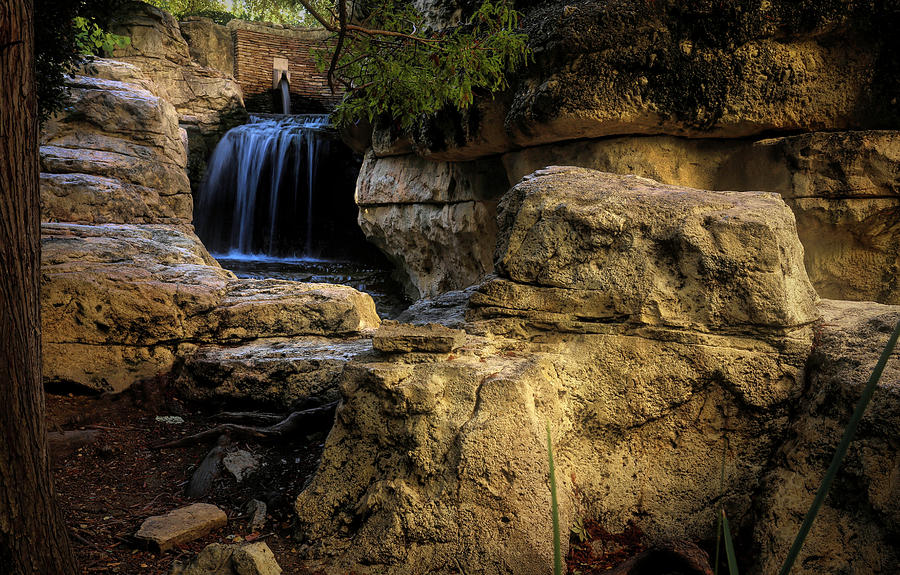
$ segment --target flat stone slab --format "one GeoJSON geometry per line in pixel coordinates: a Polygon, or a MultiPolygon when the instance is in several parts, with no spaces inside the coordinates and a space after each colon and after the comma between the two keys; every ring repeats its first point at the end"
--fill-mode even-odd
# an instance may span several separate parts
{"type": "Polygon", "coordinates": [[[389,353],[418,352],[437,353],[447,353],[464,342],[465,334],[462,330],[448,328],[438,324],[414,325],[385,321],[376,332],[373,338],[373,347],[379,351],[389,353]]]}
{"type": "Polygon", "coordinates": [[[163,553],[178,545],[197,539],[227,524],[227,517],[224,511],[214,505],[201,503],[197,503],[192,505],[174,510],[164,515],[151,517],[144,521],[135,536],[139,540],[147,542],[158,548],[159,552],[163,553]]]}

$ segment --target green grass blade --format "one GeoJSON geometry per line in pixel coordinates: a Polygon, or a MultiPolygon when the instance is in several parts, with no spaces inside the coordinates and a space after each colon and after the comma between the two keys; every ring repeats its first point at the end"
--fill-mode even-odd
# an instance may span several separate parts
{"type": "Polygon", "coordinates": [[[551,509],[553,533],[554,569],[554,575],[562,575],[563,571],[562,564],[560,534],[559,517],[555,471],[555,466],[552,445],[552,439],[550,425],[548,421],[547,426],[547,444],[550,474],[549,476],[551,495],[551,509]]]}
{"type": "MultiPolygon", "coordinates": [[[[723,447],[721,463],[719,492],[720,500],[724,502],[724,496],[725,474],[726,462],[728,447],[728,438],[726,434],[723,438],[723,447]]],[[[722,518],[724,515],[724,509],[717,519],[716,534],[716,544],[714,566],[714,575],[718,575],[720,560],[720,555],[722,528],[722,518]]]]}
{"type": "Polygon", "coordinates": [[[859,423],[883,373],[886,364],[900,337],[900,322],[898,322],[857,404],[819,489],[780,571],[778,575],[788,575],[798,556],[807,535],[818,512],[822,505],[853,438],[859,423]]]}
{"type": "Polygon", "coordinates": [[[732,537],[728,520],[723,509],[721,516],[724,533],[725,547],[729,570],[730,575],[739,575],[732,537]]]}

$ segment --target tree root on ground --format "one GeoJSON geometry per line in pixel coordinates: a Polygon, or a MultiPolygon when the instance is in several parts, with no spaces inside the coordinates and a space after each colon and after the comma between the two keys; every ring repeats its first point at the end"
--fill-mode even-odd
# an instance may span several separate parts
{"type": "MultiPolygon", "coordinates": [[[[266,426],[253,426],[230,423],[221,424],[211,429],[195,434],[167,442],[152,445],[155,449],[185,447],[215,441],[223,434],[232,440],[241,439],[252,439],[262,441],[272,441],[303,432],[309,433],[328,429],[333,425],[334,417],[338,402],[333,402],[328,404],[313,408],[294,412],[276,422],[266,426]]],[[[273,421],[277,416],[271,416],[267,414],[256,414],[261,417],[256,420],[267,422],[273,421]]],[[[243,413],[236,414],[245,420],[251,414],[243,413]]]]}

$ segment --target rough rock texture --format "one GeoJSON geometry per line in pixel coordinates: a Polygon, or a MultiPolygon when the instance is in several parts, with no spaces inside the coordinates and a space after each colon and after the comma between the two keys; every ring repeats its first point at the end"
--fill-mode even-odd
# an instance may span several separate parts
{"type": "MultiPolygon", "coordinates": [[[[900,106],[894,96],[898,93],[896,40],[893,32],[900,18],[895,8],[875,0],[856,2],[799,3],[788,0],[725,3],[628,0],[618,2],[586,1],[517,2],[535,59],[516,79],[506,96],[472,107],[465,114],[447,113],[427,121],[415,135],[417,148],[442,160],[470,159],[542,143],[625,134],[666,134],[695,137],[744,137],[773,132],[900,127],[900,106]]],[[[459,7],[471,8],[460,2],[420,2],[427,5],[437,24],[455,24],[459,7]]]]}
{"type": "Polygon", "coordinates": [[[144,521],[135,536],[136,539],[152,544],[159,552],[163,553],[178,545],[186,543],[204,536],[213,530],[223,527],[227,524],[227,517],[224,511],[214,505],[202,503],[198,503],[185,507],[176,509],[164,515],[151,517],[144,521]]]}
{"type": "MultiPolygon", "coordinates": [[[[760,515],[753,533],[759,556],[758,573],[776,573],[798,530],[858,399],[890,334],[900,319],[900,307],[854,302],[824,300],[819,304],[824,319],[817,333],[817,343],[811,358],[812,371],[808,389],[793,418],[792,436],[778,452],[775,468],[765,479],[760,515]]],[[[895,351],[888,363],[833,487],[811,530],[792,572],[801,575],[829,573],[891,573],[900,565],[900,484],[897,480],[898,467],[897,428],[900,423],[900,351],[895,351]]]]}
{"type": "Polygon", "coordinates": [[[178,384],[189,397],[207,401],[224,401],[249,403],[270,409],[283,411],[307,408],[312,402],[325,403],[339,399],[338,382],[346,364],[357,355],[371,351],[372,344],[370,339],[337,340],[333,338],[308,336],[288,339],[261,339],[242,345],[228,347],[215,345],[202,346],[187,359],[178,384]]]}
{"type": "Polygon", "coordinates": [[[219,139],[229,129],[247,120],[240,87],[230,75],[215,68],[203,66],[192,60],[188,44],[183,38],[178,24],[171,14],[143,2],[132,2],[117,10],[110,23],[110,31],[131,37],[131,45],[115,49],[114,57],[140,67],[158,86],[160,95],[171,103],[177,110],[182,127],[187,130],[189,144],[188,163],[190,180],[196,185],[202,179],[207,160],[219,139]]]}
{"type": "Polygon", "coordinates": [[[366,156],[358,181],[355,200],[360,207],[359,224],[369,240],[380,248],[397,265],[408,295],[416,299],[471,285],[492,269],[492,238],[496,237],[496,201],[507,189],[502,167],[495,159],[461,164],[430,162],[413,155],[379,158],[371,153],[366,156]]]}
{"type": "Polygon", "coordinates": [[[119,222],[188,224],[192,217],[192,200],[189,181],[185,172],[186,155],[174,108],[157,94],[155,85],[136,67],[122,62],[99,59],[88,64],[76,75],[67,79],[70,95],[66,108],[43,126],[41,145],[41,190],[42,220],[94,223],[119,222]]]}
{"type": "Polygon", "coordinates": [[[448,353],[463,343],[465,339],[465,332],[461,330],[451,329],[439,324],[411,325],[389,321],[385,321],[377,330],[372,341],[374,349],[384,353],[405,353],[414,352],[437,353],[448,353]]]}
{"type": "Polygon", "coordinates": [[[613,533],[632,521],[654,540],[713,537],[717,508],[724,504],[737,527],[749,519],[761,476],[788,431],[790,408],[803,391],[804,367],[818,314],[790,211],[776,194],[713,193],[661,185],[648,180],[569,168],[538,173],[509,192],[500,203],[497,279],[484,283],[472,297],[467,339],[450,354],[386,354],[350,364],[340,384],[344,399],[315,477],[296,502],[297,511],[313,557],[330,557],[335,572],[420,573],[548,573],[552,564],[545,434],[549,422],[556,450],[563,533],[578,516],[596,518],[613,533]],[[719,473],[724,435],[731,444],[726,463],[726,498],[720,499],[719,473]]]}
{"type": "Polygon", "coordinates": [[[208,545],[189,562],[185,565],[176,563],[168,575],[280,575],[282,571],[269,547],[263,541],[244,545],[225,545],[217,543],[208,545]]]}
{"type": "Polygon", "coordinates": [[[694,140],[664,136],[646,137],[626,137],[535,147],[502,156],[510,182],[515,183],[525,175],[549,165],[567,164],[621,174],[634,174],[666,183],[713,190],[759,190],[779,192],[795,213],[800,239],[804,246],[807,272],[822,297],[900,303],[898,235],[900,228],[900,131],[858,131],[854,132],[821,132],[755,141],[694,140]]]}
{"type": "Polygon", "coordinates": [[[42,225],[42,314],[44,341],[44,377],[48,382],[71,381],[98,389],[119,391],[139,379],[169,372],[177,355],[189,354],[196,343],[239,342],[258,338],[309,335],[354,335],[380,324],[371,297],[345,286],[240,279],[218,266],[191,232],[167,226],[46,224],[42,225]]]}
{"type": "Polygon", "coordinates": [[[216,69],[228,76],[234,76],[234,44],[230,30],[226,27],[204,17],[190,17],[186,20],[179,23],[181,35],[188,45],[191,58],[202,66],[216,69]]]}

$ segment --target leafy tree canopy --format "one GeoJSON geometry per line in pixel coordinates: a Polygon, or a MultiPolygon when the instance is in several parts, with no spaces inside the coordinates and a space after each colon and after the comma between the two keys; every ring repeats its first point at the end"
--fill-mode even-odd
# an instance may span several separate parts
{"type": "Polygon", "coordinates": [[[334,33],[334,40],[329,49],[319,54],[320,68],[328,70],[329,82],[342,86],[347,93],[335,111],[336,123],[348,123],[364,117],[371,121],[380,116],[388,116],[408,129],[423,115],[433,114],[448,106],[463,110],[472,105],[477,92],[493,94],[508,87],[507,75],[528,60],[527,36],[518,29],[519,14],[504,0],[484,0],[467,21],[445,29],[435,30],[425,26],[423,15],[409,2],[402,0],[369,0],[362,8],[364,14],[352,19],[345,0],[338,0],[335,12],[323,11],[307,0],[298,0],[321,24],[334,33]]]}
{"type": "MultiPolygon", "coordinates": [[[[253,21],[265,21],[294,26],[319,26],[318,22],[309,14],[301,3],[290,0],[234,0],[227,2],[220,0],[146,0],[147,2],[171,13],[180,19],[193,15],[205,16],[224,24],[230,19],[237,18],[253,21]]],[[[313,5],[325,7],[325,0],[314,0],[313,5]]]]}

